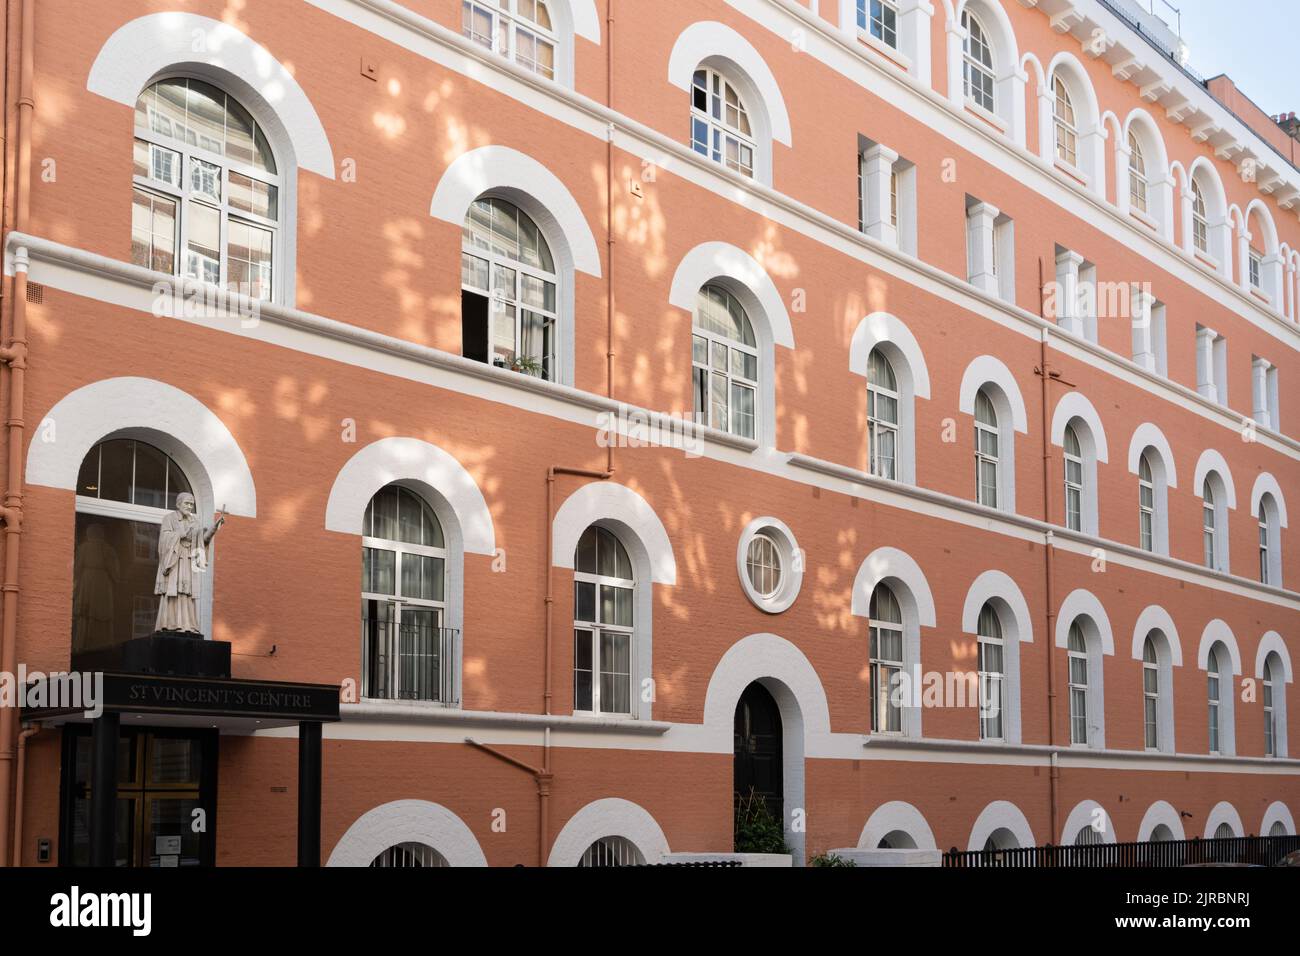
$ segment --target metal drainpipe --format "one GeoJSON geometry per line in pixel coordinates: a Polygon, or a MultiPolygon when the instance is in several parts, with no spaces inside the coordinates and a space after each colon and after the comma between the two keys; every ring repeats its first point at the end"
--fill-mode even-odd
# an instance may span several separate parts
{"type": "MultiPolygon", "coordinates": [[[[3,592],[3,623],[0,627],[0,671],[15,673],[20,551],[23,511],[24,389],[27,349],[26,332],[27,250],[14,250],[14,277],[10,307],[11,321],[9,341],[0,351],[0,360],[8,364],[7,489],[0,513],[5,533],[5,558],[3,592]]],[[[18,96],[16,178],[16,206],[13,228],[21,232],[28,227],[30,200],[31,132],[33,116],[34,0],[21,0],[19,84],[18,96]]],[[[7,865],[11,856],[9,836],[12,813],[11,795],[14,781],[14,737],[16,717],[15,708],[0,708],[0,865],[7,865]]]]}
{"type": "Polygon", "coordinates": [[[18,737],[17,748],[17,764],[14,809],[14,835],[12,853],[12,866],[21,867],[25,777],[26,757],[27,740],[39,733],[41,728],[39,724],[24,726],[18,737]]]}
{"type": "Polygon", "coordinates": [[[477,749],[533,775],[538,788],[539,818],[538,867],[546,867],[549,847],[549,805],[550,789],[553,777],[549,770],[550,728],[546,727],[544,733],[544,767],[539,769],[500,750],[467,737],[464,742],[477,749]]]}
{"type": "MultiPolygon", "coordinates": [[[[1044,537],[1046,626],[1044,636],[1048,705],[1048,724],[1049,746],[1056,747],[1056,721],[1057,699],[1055,680],[1054,626],[1056,617],[1054,602],[1054,535],[1049,529],[1044,537]]],[[[1043,327],[1040,339],[1040,366],[1036,371],[1041,380],[1042,411],[1043,473],[1044,520],[1049,526],[1052,522],[1052,471],[1049,412],[1051,370],[1048,364],[1047,345],[1050,333],[1048,327],[1043,327]]],[[[1049,771],[1050,817],[1049,842],[1056,837],[1059,812],[1059,765],[1053,752],[1049,771]]],[[[1043,263],[1040,258],[1040,277],[1043,263]]]]}

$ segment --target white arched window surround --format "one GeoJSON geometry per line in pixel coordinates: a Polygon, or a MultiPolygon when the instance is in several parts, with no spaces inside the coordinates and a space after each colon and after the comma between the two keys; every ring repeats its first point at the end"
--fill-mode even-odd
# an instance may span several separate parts
{"type": "Polygon", "coordinates": [[[474,201],[480,198],[500,198],[520,208],[536,223],[552,254],[557,278],[557,382],[572,385],[575,356],[575,331],[576,271],[598,278],[603,274],[597,242],[581,209],[564,183],[550,170],[528,155],[504,146],[487,146],[464,152],[449,165],[439,181],[431,203],[430,216],[454,225],[459,235],[474,201]]]}
{"type": "MultiPolygon", "coordinates": [[[[1293,672],[1291,658],[1284,640],[1277,631],[1269,631],[1262,636],[1256,653],[1255,676],[1258,681],[1270,680],[1271,686],[1271,703],[1274,725],[1274,757],[1285,758],[1289,756],[1288,727],[1288,698],[1287,685],[1293,683],[1293,672]]],[[[1264,696],[1262,690],[1258,697],[1262,703],[1264,696]]]]}
{"type": "Polygon", "coordinates": [[[1013,803],[1003,800],[997,800],[988,804],[981,812],[973,825],[968,841],[968,851],[984,850],[991,838],[998,849],[1008,849],[1020,847],[1032,847],[1038,845],[1032,829],[1022,811],[1013,803]]]}
{"type": "MultiPolygon", "coordinates": [[[[550,29],[538,32],[555,45],[554,81],[571,89],[574,85],[575,37],[581,37],[595,44],[601,44],[601,19],[594,0],[544,0],[550,16],[550,29]]],[[[501,7],[507,7],[512,15],[517,9],[517,0],[496,0],[472,0],[472,5],[492,17],[501,18],[501,7]]],[[[530,31],[534,25],[526,19],[517,19],[514,15],[503,18],[508,22],[516,22],[530,31]]],[[[494,20],[489,36],[493,37],[492,46],[499,42],[497,24],[494,20]]],[[[465,15],[462,11],[462,33],[466,32],[465,15]]],[[[510,55],[511,51],[496,49],[497,54],[510,55]]],[[[520,64],[526,68],[531,68],[525,63],[520,64]]],[[[516,42],[512,35],[510,42],[516,42]]]]}
{"type": "MultiPolygon", "coordinates": [[[[1082,589],[1076,589],[1065,598],[1058,612],[1055,639],[1056,646],[1063,649],[1068,647],[1070,627],[1077,623],[1084,638],[1087,660],[1086,714],[1087,718],[1087,747],[1104,750],[1106,721],[1103,658],[1114,655],[1114,642],[1110,622],[1101,603],[1092,593],[1082,589]]],[[[1068,694],[1065,702],[1068,709],[1068,694]]]]}
{"type": "Polygon", "coordinates": [[[1206,157],[1200,156],[1192,163],[1187,172],[1187,186],[1182,198],[1183,245],[1188,254],[1206,259],[1213,268],[1226,278],[1231,279],[1232,271],[1231,226],[1224,187],[1216,170],[1206,157]],[[1193,182],[1197,185],[1205,205],[1205,249],[1199,248],[1197,217],[1194,213],[1194,201],[1193,182]]]}
{"type": "MultiPolygon", "coordinates": [[[[765,185],[773,185],[773,142],[791,147],[791,122],[780,87],[772,71],[752,44],[734,29],[716,21],[700,21],[686,28],[676,40],[669,58],[668,81],[689,96],[695,72],[702,68],[715,70],[735,87],[747,110],[755,147],[754,179],[765,185]]],[[[690,99],[683,96],[683,117],[690,111],[690,99]]]]}
{"type": "Polygon", "coordinates": [[[742,589],[753,604],[766,613],[775,614],[784,612],[795,602],[801,588],[806,559],[788,525],[774,517],[764,516],[751,520],[740,535],[737,550],[737,570],[742,589]],[[779,581],[775,587],[767,593],[761,593],[751,579],[748,566],[751,555],[751,546],[760,535],[770,543],[772,551],[768,556],[775,558],[779,581]]]}
{"type": "Polygon", "coordinates": [[[1287,527],[1287,513],[1285,500],[1279,483],[1270,473],[1264,472],[1257,477],[1251,493],[1250,513],[1260,524],[1261,545],[1267,545],[1267,562],[1266,575],[1261,575],[1262,579],[1277,587],[1283,587],[1282,544],[1281,530],[1287,527]]]}
{"type": "Polygon", "coordinates": [[[583,485],[567,497],[556,511],[553,528],[552,565],[573,570],[577,545],[583,533],[593,525],[605,528],[615,534],[628,553],[637,585],[634,596],[634,619],[632,665],[632,717],[650,720],[653,703],[642,691],[643,682],[653,677],[653,585],[676,585],[677,567],[668,535],[661,521],[644,498],[625,486],[604,480],[583,485]]]}
{"type": "Polygon", "coordinates": [[[459,816],[444,806],[426,801],[413,799],[395,801],[373,808],[354,821],[334,847],[325,865],[331,867],[368,867],[377,856],[388,848],[406,843],[415,843],[432,848],[452,867],[485,867],[487,862],[482,850],[472,831],[459,816]]]}
{"type": "MultiPolygon", "coordinates": [[[[1054,57],[1045,71],[1045,83],[1039,94],[1040,156],[1046,162],[1063,167],[1071,176],[1082,179],[1086,188],[1103,197],[1106,191],[1105,160],[1105,143],[1107,133],[1103,125],[1096,95],[1086,71],[1075,56],[1062,51],[1054,57]],[[1057,105],[1059,100],[1057,85],[1058,81],[1066,92],[1073,114],[1073,127],[1064,134],[1073,133],[1075,159],[1073,163],[1059,154],[1064,151],[1060,142],[1063,126],[1057,105]]],[[[1127,189],[1127,177],[1123,182],[1127,189]]]]}
{"type": "Polygon", "coordinates": [[[1207,816],[1204,834],[1205,839],[1214,838],[1216,832],[1222,824],[1226,824],[1230,827],[1234,836],[1239,837],[1245,836],[1245,831],[1239,814],[1235,807],[1228,801],[1221,801],[1212,808],[1207,816]]]}
{"type": "MultiPolygon", "coordinates": [[[[1173,668],[1183,665],[1180,639],[1172,617],[1164,608],[1152,604],[1139,614],[1134,630],[1131,649],[1132,657],[1142,667],[1145,641],[1150,638],[1156,653],[1158,682],[1157,717],[1157,751],[1164,753],[1176,753],[1174,701],[1173,668]]],[[[1144,714],[1139,712],[1138,717],[1143,718],[1144,714]]]]}
{"type": "Polygon", "coordinates": [[[870,354],[878,348],[890,362],[898,387],[898,423],[896,453],[897,480],[909,484],[916,484],[916,398],[930,399],[930,379],[921,346],[903,321],[888,313],[877,312],[865,317],[854,331],[850,346],[849,365],[852,372],[864,378],[868,376],[870,354]]]}
{"type": "Polygon", "coordinates": [[[1174,181],[1170,170],[1166,146],[1155,122],[1147,111],[1137,108],[1130,112],[1123,125],[1122,134],[1115,143],[1116,169],[1116,202],[1121,212],[1127,212],[1151,222],[1162,237],[1172,238],[1173,224],[1173,195],[1174,181]],[[1139,145],[1142,154],[1146,187],[1147,207],[1145,211],[1133,207],[1131,199],[1132,187],[1130,180],[1130,144],[1133,140],[1139,145]]]}
{"type": "MultiPolygon", "coordinates": [[[[1225,458],[1215,449],[1207,449],[1199,457],[1194,475],[1194,490],[1204,505],[1205,489],[1208,483],[1213,499],[1214,525],[1214,569],[1226,573],[1230,572],[1229,512],[1237,507],[1234,482],[1225,458]]],[[[1203,559],[1209,556],[1202,554],[1203,559]]]]}
{"type": "Polygon", "coordinates": [[[282,179],[280,198],[280,228],[274,299],[291,307],[295,301],[297,169],[304,169],[330,179],[335,178],[333,151],[314,107],[293,76],[268,50],[234,27],[207,17],[175,11],[142,16],[119,27],[102,46],[87,79],[87,90],[133,108],[140,93],[159,77],[185,75],[209,82],[236,98],[251,114],[273,147],[282,179]],[[194,36],[202,36],[204,43],[195,45],[194,36]]]}
{"type": "Polygon", "coordinates": [[[632,844],[645,862],[652,865],[661,861],[669,852],[669,845],[663,830],[651,814],[639,805],[622,798],[607,797],[593,801],[580,809],[567,821],[555,838],[547,862],[547,867],[577,867],[588,849],[599,840],[615,837],[622,838],[632,844]]]}
{"type": "Polygon", "coordinates": [[[1065,846],[1074,845],[1079,834],[1086,826],[1097,832],[1094,842],[1113,843],[1117,841],[1114,826],[1108,812],[1095,800],[1083,800],[1074,807],[1067,816],[1058,845],[1065,846]]]}
{"type": "Polygon", "coordinates": [[[977,638],[980,612],[987,605],[991,606],[1000,624],[1003,642],[1004,706],[1003,722],[1005,742],[1014,745],[1022,741],[1020,704],[1021,690],[1020,644],[1033,642],[1032,618],[1027,602],[1013,579],[1001,570],[987,570],[977,577],[967,592],[962,611],[962,631],[977,638]]]}
{"type": "MultiPolygon", "coordinates": [[[[783,297],[763,266],[742,249],[724,242],[707,242],[694,247],[680,262],[672,279],[669,298],[670,304],[691,314],[693,322],[700,289],[709,284],[720,286],[737,300],[750,320],[758,346],[759,365],[756,440],[759,445],[771,447],[775,442],[775,404],[776,346],[793,349],[795,344],[791,320],[783,297]]],[[[686,338],[684,358],[689,359],[690,338],[686,338]]]]}
{"type": "MultiPolygon", "coordinates": [[[[1235,677],[1240,677],[1243,673],[1240,653],[1236,639],[1228,625],[1220,619],[1210,621],[1204,630],[1198,647],[1197,662],[1199,668],[1207,673],[1212,670],[1210,658],[1212,650],[1216,650],[1220,686],[1219,703],[1219,755],[1232,756],[1236,754],[1235,713],[1236,685],[1235,677]]],[[[1199,697],[1208,700],[1207,684],[1203,683],[1199,697]]]]}
{"type": "Polygon", "coordinates": [[[1168,801],[1158,800],[1153,803],[1144,814],[1138,829],[1138,842],[1150,842],[1157,836],[1156,832],[1159,827],[1166,827],[1170,835],[1165,839],[1184,840],[1185,836],[1181,815],[1168,801]]]}
{"type": "Polygon", "coordinates": [[[999,437],[999,510],[1015,513],[1015,432],[1028,433],[1027,415],[1023,398],[1013,375],[1001,360],[986,354],[973,360],[967,367],[962,378],[959,391],[959,411],[974,416],[976,395],[982,390],[987,394],[997,414],[999,437]]]}
{"type": "Polygon", "coordinates": [[[921,812],[912,804],[902,801],[890,801],[876,808],[869,817],[860,834],[857,846],[862,849],[878,849],[887,838],[892,849],[912,849],[935,850],[937,846],[932,830],[921,812]]]}
{"type": "Polygon", "coordinates": [[[1052,444],[1063,449],[1066,427],[1072,427],[1079,441],[1082,461],[1083,477],[1081,517],[1083,533],[1095,536],[1099,535],[1098,463],[1108,463],[1108,444],[1100,417],[1092,403],[1080,392],[1067,392],[1059,401],[1054,412],[1051,427],[1052,444]]]}
{"type": "Polygon", "coordinates": [[[1281,313],[1283,309],[1283,265],[1277,228],[1268,206],[1258,198],[1254,198],[1246,208],[1243,217],[1246,227],[1245,233],[1239,236],[1239,248],[1242,252],[1239,266],[1245,288],[1250,289],[1248,256],[1252,247],[1261,253],[1258,291],[1265,295],[1274,311],[1281,313]]]}
{"type": "Polygon", "coordinates": [[[1015,34],[1010,19],[997,0],[957,0],[955,6],[948,0],[944,0],[947,23],[948,99],[959,110],[971,106],[980,117],[990,116],[1015,143],[1022,144],[1024,140],[1025,118],[1025,85],[1027,76],[1020,66],[1020,56],[1015,34]],[[978,104],[966,93],[967,47],[969,32],[963,24],[968,14],[977,20],[991,53],[994,104],[992,112],[978,104]]]}
{"type": "MultiPolygon", "coordinates": [[[[1168,555],[1169,551],[1169,514],[1168,491],[1177,487],[1177,472],[1172,450],[1167,439],[1158,427],[1151,423],[1143,423],[1135,430],[1130,442],[1128,454],[1128,471],[1137,478],[1141,472],[1141,458],[1145,453],[1152,472],[1153,510],[1152,535],[1152,548],[1155,553],[1168,555]]],[[[1140,507],[1141,498],[1139,489],[1137,501],[1140,507]]],[[[1140,517],[1138,527],[1140,535],[1140,517]]]]}
{"type": "Polygon", "coordinates": [[[1262,835],[1269,835],[1275,825],[1280,823],[1283,831],[1286,835],[1295,835],[1297,831],[1290,809],[1282,801],[1274,801],[1265,810],[1258,833],[1262,835]]]}
{"type": "Polygon", "coordinates": [[[921,628],[934,628],[936,624],[934,600],[926,577],[912,557],[897,548],[883,547],[872,552],[861,564],[854,581],[851,611],[854,616],[870,619],[871,598],[878,584],[886,584],[897,599],[903,616],[903,662],[909,693],[902,710],[902,732],[904,737],[920,737],[922,732],[922,709],[917,705],[920,689],[916,685],[920,672],[921,642],[921,628]]]}

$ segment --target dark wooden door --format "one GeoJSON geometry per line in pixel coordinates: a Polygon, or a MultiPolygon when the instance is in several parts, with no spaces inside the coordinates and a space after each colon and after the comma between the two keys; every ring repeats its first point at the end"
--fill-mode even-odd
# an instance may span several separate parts
{"type": "Polygon", "coordinates": [[[737,705],[734,728],[734,789],[737,800],[752,793],[763,798],[769,812],[779,821],[783,819],[782,723],[778,706],[771,694],[756,681],[746,689],[737,705]]]}

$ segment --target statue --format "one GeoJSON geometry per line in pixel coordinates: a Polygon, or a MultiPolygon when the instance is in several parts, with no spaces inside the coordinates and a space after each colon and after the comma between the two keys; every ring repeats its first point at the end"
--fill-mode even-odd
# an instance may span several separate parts
{"type": "Polygon", "coordinates": [[[179,632],[202,636],[195,593],[197,576],[207,569],[207,547],[226,519],[224,512],[218,512],[214,526],[205,529],[195,512],[196,504],[192,494],[185,492],[176,497],[176,510],[168,513],[162,521],[159,538],[159,560],[154,593],[160,597],[156,628],[158,632],[179,632]]]}

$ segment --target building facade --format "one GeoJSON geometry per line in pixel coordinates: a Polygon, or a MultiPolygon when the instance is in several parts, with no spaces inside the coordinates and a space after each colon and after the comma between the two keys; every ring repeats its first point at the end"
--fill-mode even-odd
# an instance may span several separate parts
{"type": "MultiPolygon", "coordinates": [[[[5,192],[6,670],[55,671],[154,631],[159,524],[187,490],[203,523],[228,516],[196,584],[198,629],[229,646],[236,680],[341,686],[340,719],[323,730],[320,856],[330,865],[577,865],[732,851],[736,797],[763,796],[797,864],[835,848],[936,849],[1293,833],[1300,810],[1300,719],[1292,670],[1300,654],[1300,547],[1286,517],[1300,487],[1300,175],[1289,136],[1221,78],[1208,85],[1134,29],[1127,7],[1093,0],[674,0],[279,0],[275,3],[19,0],[8,5],[5,192]]],[[[293,726],[142,711],[121,716],[115,846],[122,863],[294,863],[298,747],[293,726]]],[[[3,728],[7,854],[24,865],[85,862],[89,735],[80,720],[29,722],[10,710],[3,728]]]]}

